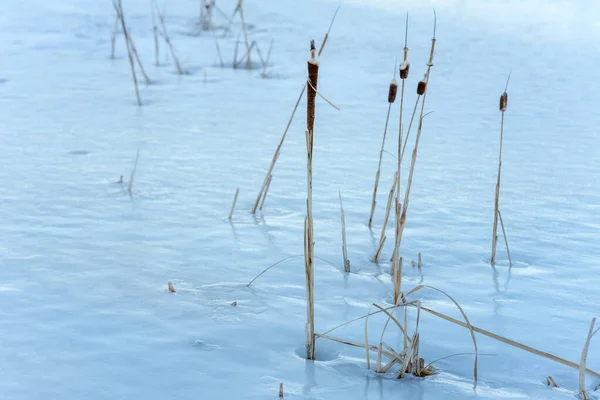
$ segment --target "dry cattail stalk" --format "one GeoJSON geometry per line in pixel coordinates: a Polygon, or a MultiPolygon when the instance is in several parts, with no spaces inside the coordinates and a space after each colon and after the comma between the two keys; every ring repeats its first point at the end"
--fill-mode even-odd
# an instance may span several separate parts
{"type": "Polygon", "coordinates": [[[307,289],[307,320],[305,333],[306,335],[306,343],[307,359],[311,360],[315,360],[314,311],[314,238],[313,225],[312,202],[312,164],[314,141],[315,102],[318,80],[319,65],[316,56],[316,51],[314,40],[310,41],[310,58],[307,63],[308,69],[308,81],[310,84],[307,90],[307,127],[306,134],[307,156],[307,213],[305,227],[305,239],[306,243],[305,248],[305,270],[307,289]]]}
{"type": "MultiPolygon", "coordinates": [[[[308,83],[308,81],[304,84],[295,106],[291,114],[286,127],[278,145],[275,151],[270,165],[258,195],[251,211],[252,215],[255,213],[262,196],[263,196],[267,181],[272,172],[280,153],[281,148],[283,144],[298,107],[308,83]]],[[[326,33],[325,38],[319,49],[318,56],[320,56],[325,46],[326,40],[329,35],[339,8],[338,7],[331,21],[328,32],[326,33]]],[[[239,40],[236,43],[236,49],[234,55],[234,69],[237,65],[237,48],[239,40]]],[[[237,6],[234,12],[233,17],[237,11],[237,6]]]]}
{"type": "Polygon", "coordinates": [[[136,60],[140,70],[142,73],[146,82],[146,84],[150,84],[151,81],[146,73],[140,58],[138,54],[137,49],[134,42],[133,41],[132,37],[128,33],[128,39],[130,42],[131,48],[136,60]]]}
{"type": "Polygon", "coordinates": [[[140,147],[138,147],[136,157],[133,168],[131,173],[130,178],[128,185],[128,192],[131,194],[136,171],[139,158],[140,151],[140,147]]]}
{"type": "Polygon", "coordinates": [[[168,288],[169,292],[173,293],[177,292],[176,291],[171,282],[169,280],[168,284],[168,288]]]}
{"type": "MultiPolygon", "coordinates": [[[[497,229],[499,216],[499,201],[501,178],[502,155],[503,143],[503,136],[504,116],[507,105],[507,89],[510,78],[510,74],[509,74],[503,94],[500,97],[499,107],[501,112],[500,141],[499,152],[498,166],[497,181],[495,189],[494,212],[492,246],[491,265],[495,265],[496,261],[497,233],[497,229]]],[[[506,243],[508,252],[508,243],[505,236],[506,243]]]]}
{"type": "Polygon", "coordinates": [[[381,253],[382,248],[385,241],[385,234],[389,217],[391,210],[392,204],[394,197],[394,193],[398,184],[398,174],[395,170],[394,174],[392,186],[389,193],[387,205],[384,219],[380,239],[380,243],[377,252],[374,257],[374,262],[378,263],[381,253]]]}
{"type": "MultiPolygon", "coordinates": [[[[433,61],[436,38],[435,39],[436,25],[436,19],[435,8],[434,10],[434,27],[430,54],[429,59],[427,64],[428,68],[423,81],[425,85],[422,96],[423,98],[421,105],[419,123],[415,142],[415,146],[413,150],[411,162],[401,215],[397,215],[397,221],[399,221],[399,225],[397,230],[396,243],[394,250],[395,254],[395,260],[397,260],[400,255],[400,249],[403,231],[405,226],[411,186],[414,173],[414,169],[416,161],[419,142],[422,130],[422,125],[424,116],[424,110],[427,93],[425,89],[427,87],[429,79],[431,67],[433,66],[433,61]]],[[[402,158],[402,155],[399,149],[399,166],[402,158]]]]}
{"type": "Polygon", "coordinates": [[[400,286],[401,276],[400,271],[403,263],[403,259],[404,258],[400,257],[398,265],[396,266],[397,268],[394,272],[394,304],[398,305],[401,301],[401,291],[400,293],[401,285],[400,286]]]}
{"type": "Polygon", "coordinates": [[[132,53],[130,46],[129,35],[126,26],[122,8],[121,0],[118,0],[118,4],[113,0],[113,5],[116,11],[117,15],[121,22],[122,31],[125,38],[127,51],[133,78],[136,95],[137,102],[138,106],[142,106],[141,99],[139,93],[138,84],[134,64],[132,53]]]}
{"type": "Polygon", "coordinates": [[[554,388],[558,388],[558,386],[554,380],[551,376],[548,376],[547,379],[547,385],[552,387],[554,388]]]}
{"type": "Polygon", "coordinates": [[[350,261],[348,260],[347,251],[346,233],[345,224],[345,217],[342,200],[341,196],[341,192],[338,192],[339,196],[340,206],[341,217],[342,239],[342,248],[344,267],[345,272],[348,273],[350,272],[350,261]]]}
{"type": "Polygon", "coordinates": [[[235,211],[235,207],[239,193],[239,188],[237,188],[234,196],[228,219],[231,220],[234,212],[235,211]]]}
{"type": "Polygon", "coordinates": [[[418,267],[421,268],[422,266],[422,257],[420,251],[418,254],[418,267]]]}
{"type": "Polygon", "coordinates": [[[156,22],[155,9],[153,5],[152,8],[152,12],[153,32],[154,45],[155,53],[155,66],[158,67],[159,65],[159,45],[158,34],[158,30],[156,22]]]}
{"type": "Polygon", "coordinates": [[[237,307],[237,301],[233,301],[231,304],[231,306],[235,307],[236,305],[237,307]]]}
{"type": "Polygon", "coordinates": [[[237,69],[238,62],[237,61],[237,56],[239,44],[239,40],[237,40],[235,44],[234,52],[233,63],[233,68],[236,69],[237,69]]]}
{"type": "Polygon", "coordinates": [[[218,54],[220,65],[221,68],[224,68],[224,62],[221,53],[221,51],[219,43],[217,38],[215,35],[215,42],[218,54]]]}
{"type": "Polygon", "coordinates": [[[274,176],[270,175],[269,176],[266,187],[265,186],[264,194],[263,194],[259,208],[261,211],[263,208],[263,207],[267,194],[269,190],[270,186],[273,177],[274,176]]]}
{"type": "Polygon", "coordinates": [[[589,330],[581,355],[579,367],[579,384],[580,394],[582,399],[586,400],[590,399],[585,388],[585,377],[587,358],[590,342],[594,334],[594,329],[596,318],[593,318],[591,322],[589,330]]]}
{"type": "Polygon", "coordinates": [[[244,37],[244,40],[246,48],[246,68],[250,69],[252,68],[251,55],[251,50],[250,45],[248,40],[247,29],[245,22],[243,11],[243,0],[238,0],[238,6],[237,6],[240,17],[241,24],[244,37]]]}
{"type": "Polygon", "coordinates": [[[156,8],[160,23],[162,28],[160,32],[168,47],[172,56],[177,70],[179,75],[183,75],[183,70],[176,55],[174,48],[170,40],[166,27],[165,19],[163,14],[158,7],[156,1],[153,3],[156,8]]]}
{"type": "Polygon", "coordinates": [[[416,260],[412,260],[411,265],[414,269],[417,265],[415,261],[416,260]]]}
{"type": "Polygon", "coordinates": [[[280,383],[279,388],[279,398],[283,398],[284,396],[283,387],[283,383],[280,383]]]}
{"type": "Polygon", "coordinates": [[[498,208],[498,215],[502,230],[505,242],[506,250],[507,248],[507,253],[509,261],[509,266],[512,267],[512,260],[509,247],[506,233],[502,217],[500,210],[498,208]]]}
{"type": "Polygon", "coordinates": [[[389,86],[388,97],[388,102],[389,104],[385,123],[384,132],[380,153],[378,165],[378,169],[376,175],[374,185],[373,195],[369,220],[368,227],[371,228],[374,214],[376,206],[376,198],[378,187],[381,169],[382,160],[384,151],[388,125],[391,108],[392,103],[394,102],[396,97],[398,84],[394,78],[389,86]]]}

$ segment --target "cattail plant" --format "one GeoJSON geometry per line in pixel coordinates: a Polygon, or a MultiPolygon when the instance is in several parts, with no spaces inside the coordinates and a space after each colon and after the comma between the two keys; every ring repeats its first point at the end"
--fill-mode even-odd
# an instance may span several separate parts
{"type": "MultiPolygon", "coordinates": [[[[281,138],[277,146],[259,192],[250,213],[255,214],[261,201],[261,197],[266,197],[265,189],[270,176],[271,176],[272,172],[279,157],[281,149],[286,137],[294,117],[299,104],[303,96],[308,83],[304,83],[303,87],[288,121],[281,138]]],[[[318,56],[320,57],[328,38],[337,14],[340,8],[338,7],[332,18],[329,28],[319,49],[318,56]]],[[[234,69],[236,65],[237,51],[237,41],[236,44],[236,55],[234,55],[234,69]]]]}
{"type": "Polygon", "coordinates": [[[319,63],[316,57],[316,51],[314,40],[311,40],[310,47],[310,52],[311,56],[308,62],[307,115],[307,128],[306,133],[307,155],[307,215],[305,221],[305,270],[307,290],[307,318],[305,334],[306,334],[306,349],[307,359],[311,360],[315,360],[314,311],[314,239],[312,205],[312,164],[314,137],[315,105],[317,90],[319,67],[319,63]]]}
{"type": "MultiPolygon", "coordinates": [[[[394,252],[394,259],[396,263],[399,256],[402,237],[405,225],[410,193],[416,160],[419,141],[421,134],[424,115],[424,110],[431,67],[433,66],[433,60],[436,40],[435,36],[436,26],[436,22],[435,9],[434,11],[434,28],[430,52],[429,59],[427,65],[427,71],[423,80],[418,83],[417,88],[417,94],[423,97],[421,108],[418,128],[415,142],[415,146],[412,153],[411,165],[410,167],[401,215],[397,215],[397,221],[396,240],[394,252]]],[[[400,273],[402,273],[402,268],[400,267],[400,273]]]]}
{"type": "Polygon", "coordinates": [[[394,77],[389,86],[388,95],[388,109],[385,124],[384,131],[380,153],[379,157],[378,168],[376,174],[374,186],[372,202],[370,215],[368,223],[368,227],[371,228],[374,214],[376,206],[376,199],[381,169],[382,160],[384,151],[388,125],[391,107],[394,102],[397,94],[398,84],[394,77]]]}
{"type": "MultiPolygon", "coordinates": [[[[503,136],[504,116],[507,106],[507,100],[508,98],[507,89],[510,78],[510,73],[506,83],[505,91],[501,95],[499,101],[499,109],[501,113],[500,141],[499,152],[497,180],[495,189],[494,212],[493,228],[492,247],[491,264],[495,266],[496,260],[497,232],[498,221],[500,214],[499,205],[499,201],[501,177],[502,156],[503,136]]],[[[502,223],[502,228],[509,258],[510,265],[512,266],[512,260],[510,260],[510,252],[508,248],[508,243],[503,222],[502,223]]]]}

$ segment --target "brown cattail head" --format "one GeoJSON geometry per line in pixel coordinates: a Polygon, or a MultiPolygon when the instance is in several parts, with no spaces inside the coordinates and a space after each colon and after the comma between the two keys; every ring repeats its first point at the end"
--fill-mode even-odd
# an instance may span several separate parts
{"type": "Polygon", "coordinates": [[[314,130],[315,110],[315,101],[317,88],[319,65],[318,61],[315,57],[316,48],[315,47],[314,40],[311,40],[311,58],[308,62],[308,72],[307,95],[307,129],[310,133],[314,130]]]}
{"type": "Polygon", "coordinates": [[[499,107],[500,111],[503,112],[506,110],[507,106],[507,101],[508,95],[506,91],[500,96],[499,107]]]}
{"type": "Polygon", "coordinates": [[[389,88],[388,97],[388,103],[392,103],[394,102],[396,98],[398,85],[396,80],[394,78],[390,84],[389,88]]]}
{"type": "Polygon", "coordinates": [[[424,77],[423,80],[422,80],[418,82],[417,91],[418,95],[422,95],[425,93],[427,84],[426,81],[426,77],[424,77]]]}
{"type": "Polygon", "coordinates": [[[400,78],[404,80],[405,79],[407,79],[409,72],[409,67],[410,65],[407,60],[404,60],[400,65],[399,72],[400,70],[400,78]]]}

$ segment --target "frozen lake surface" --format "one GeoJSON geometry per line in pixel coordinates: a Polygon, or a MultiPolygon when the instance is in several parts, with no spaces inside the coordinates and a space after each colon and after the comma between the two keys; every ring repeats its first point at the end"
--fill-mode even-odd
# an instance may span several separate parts
{"type": "MultiPolygon", "coordinates": [[[[241,29],[237,22],[228,34],[198,31],[199,0],[166,1],[167,27],[187,75],[179,76],[161,46],[161,66],[154,67],[151,7],[147,0],[123,0],[125,15],[152,84],[139,83],[143,107],[136,106],[123,36],[117,38],[116,60],[109,59],[114,12],[109,1],[65,0],[60,2],[6,0],[0,6],[0,392],[5,399],[131,399],[198,398],[275,399],[281,381],[287,398],[328,399],[574,399],[578,391],[577,371],[479,335],[479,384],[473,389],[473,355],[458,356],[437,362],[437,376],[399,380],[367,370],[363,350],[317,340],[318,362],[304,361],[305,282],[302,256],[282,262],[248,287],[244,285],[268,266],[284,258],[302,254],[306,192],[304,100],[285,141],[264,208],[254,216],[249,213],[272,156],[305,79],[310,38],[320,43],[339,2],[331,0],[246,0],[244,8],[251,35],[264,53],[274,39],[267,80],[259,72],[219,67],[215,35],[225,62],[230,65],[241,29]],[[126,189],[138,146],[141,152],[131,197],[126,189]],[[233,220],[226,219],[236,187],[241,190],[233,220]],[[550,374],[561,388],[545,386],[550,374]],[[167,281],[172,281],[178,293],[168,293],[167,281]]],[[[395,60],[402,58],[405,13],[409,11],[410,74],[405,111],[413,106],[416,84],[425,72],[432,31],[432,6],[438,11],[437,41],[426,106],[432,113],[424,122],[402,250],[405,261],[404,291],[422,283],[447,291],[461,304],[474,325],[578,363],[589,325],[600,309],[600,193],[598,189],[600,109],[597,42],[600,37],[599,4],[587,1],[441,1],[345,0],[320,61],[319,90],[340,108],[339,112],[318,99],[315,135],[313,198],[317,255],[338,267],[317,260],[315,276],[316,328],[317,333],[365,314],[372,303],[390,304],[393,286],[388,272],[394,233],[390,223],[381,264],[372,264],[396,159],[385,154],[373,232],[366,227],[387,106],[387,90],[395,60]],[[505,122],[501,206],[514,264],[510,269],[501,238],[496,268],[489,265],[500,119],[497,101],[512,70],[505,122]],[[338,189],[343,195],[352,274],[343,274],[338,189]],[[419,252],[423,254],[423,268],[409,267],[419,252]]],[[[421,353],[426,361],[473,350],[469,332],[425,313],[420,319],[421,353]]],[[[434,291],[418,292],[424,305],[461,319],[451,302],[434,291]]],[[[336,331],[337,336],[363,343],[363,322],[336,331]]],[[[394,154],[399,103],[393,105],[387,150],[394,154]]],[[[587,367],[600,372],[599,345],[592,340],[587,367]]],[[[370,318],[372,342],[377,341],[385,318],[370,318]]],[[[402,335],[390,328],[385,343],[401,348],[402,335]]],[[[228,15],[233,12],[235,0],[216,2],[228,15]]],[[[587,377],[589,390],[600,381],[587,377]]],[[[219,13],[214,22],[227,23],[219,13]]]]}

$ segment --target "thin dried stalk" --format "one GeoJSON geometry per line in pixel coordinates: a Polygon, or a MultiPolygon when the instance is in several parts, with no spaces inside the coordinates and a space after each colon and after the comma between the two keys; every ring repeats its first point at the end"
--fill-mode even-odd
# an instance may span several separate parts
{"type": "Polygon", "coordinates": [[[243,36],[244,34],[244,40],[246,48],[246,68],[250,69],[251,67],[252,69],[251,54],[251,48],[249,44],[247,32],[247,28],[245,22],[243,10],[243,0],[238,0],[238,9],[242,26],[243,36]]]}
{"type": "Polygon", "coordinates": [[[499,212],[499,201],[501,178],[502,153],[503,143],[503,137],[504,117],[507,104],[507,92],[506,92],[510,78],[510,73],[509,75],[504,92],[500,98],[501,123],[500,130],[500,140],[499,153],[498,166],[497,181],[495,189],[494,211],[493,230],[492,246],[491,265],[495,265],[496,259],[497,233],[497,229],[499,212]]]}
{"type": "Polygon", "coordinates": [[[509,247],[504,225],[500,210],[498,208],[498,214],[501,225],[502,230],[505,242],[505,244],[507,251],[509,262],[509,264],[512,268],[512,261],[509,247]]]}
{"type": "Polygon", "coordinates": [[[260,204],[259,209],[262,210],[266,196],[270,187],[271,182],[273,177],[274,176],[270,175],[265,188],[264,194],[262,197],[262,199],[260,204]]]}
{"type": "MultiPolygon", "coordinates": [[[[478,327],[471,325],[472,330],[483,335],[520,349],[526,351],[559,363],[579,370],[580,366],[576,363],[569,361],[546,352],[541,351],[531,347],[493,333],[478,327]]],[[[455,319],[444,314],[422,306],[422,310],[443,319],[456,325],[468,328],[466,324],[461,321],[455,319]]],[[[585,372],[590,375],[596,378],[600,378],[600,373],[594,371],[587,368],[586,367],[585,372]]]]}
{"type": "Polygon", "coordinates": [[[401,257],[400,257],[398,265],[395,267],[397,268],[394,272],[394,294],[393,298],[394,300],[394,304],[398,304],[401,300],[401,294],[400,290],[401,286],[400,282],[401,280],[401,275],[400,271],[402,267],[403,262],[403,258],[401,257]]]}
{"type": "Polygon", "coordinates": [[[179,75],[183,75],[183,69],[182,69],[169,36],[167,30],[164,16],[158,7],[158,5],[154,2],[161,26],[161,32],[160,32],[168,46],[171,54],[173,58],[175,65],[179,75]]]}
{"type": "MultiPolygon", "coordinates": [[[[333,341],[339,343],[355,347],[363,348],[367,348],[371,351],[376,352],[380,350],[377,346],[366,343],[364,344],[350,341],[346,340],[325,335],[326,334],[315,334],[316,337],[333,341]]],[[[382,354],[391,359],[397,358],[395,357],[397,356],[383,349],[382,354]]]]}
{"type": "Polygon", "coordinates": [[[368,318],[371,314],[370,312],[374,304],[372,304],[369,308],[368,312],[365,319],[364,330],[364,337],[365,343],[364,345],[366,356],[367,369],[369,370],[370,368],[370,357],[368,341],[368,318]]]}
{"type": "Polygon", "coordinates": [[[422,268],[422,257],[420,251],[418,254],[418,268],[422,268]]]}
{"type": "Polygon", "coordinates": [[[320,57],[323,50],[327,41],[331,30],[338,12],[341,6],[338,6],[334,14],[330,23],[330,25],[327,32],[324,37],[323,41],[319,50],[318,55],[320,57]]]}
{"type": "Polygon", "coordinates": [[[594,333],[594,329],[596,318],[593,318],[588,333],[581,355],[579,369],[579,384],[580,394],[583,400],[588,400],[589,397],[585,388],[585,374],[586,368],[587,358],[590,342],[594,333]]]}
{"type": "Polygon", "coordinates": [[[150,84],[151,81],[146,73],[140,58],[138,54],[137,49],[134,42],[130,35],[128,35],[129,40],[131,45],[131,48],[136,60],[141,72],[144,77],[146,84],[150,84]]]}
{"type": "Polygon", "coordinates": [[[235,193],[230,211],[228,219],[231,220],[234,212],[235,211],[235,207],[239,193],[239,188],[237,188],[235,193]]]}
{"type": "Polygon", "coordinates": [[[551,376],[548,376],[547,379],[547,385],[552,387],[554,388],[558,388],[558,386],[554,380],[551,376]]]}
{"type": "Polygon", "coordinates": [[[155,53],[155,66],[158,67],[159,65],[159,45],[158,34],[158,30],[156,22],[155,9],[153,5],[152,8],[152,12],[153,32],[154,45],[155,53]]]}
{"type": "MultiPolygon", "coordinates": [[[[398,232],[396,238],[395,255],[396,259],[399,257],[403,231],[406,223],[406,215],[408,207],[410,191],[412,182],[417,155],[417,151],[422,129],[422,124],[424,116],[424,109],[427,95],[427,91],[423,91],[423,100],[421,104],[421,110],[415,145],[413,151],[407,186],[405,194],[401,217],[399,218],[400,222],[398,232]]],[[[435,36],[436,26],[436,19],[435,8],[434,11],[434,29],[431,46],[429,60],[427,64],[428,68],[424,79],[425,87],[428,85],[431,68],[433,65],[433,60],[436,40],[435,36]]],[[[401,159],[401,153],[399,159],[399,166],[401,159]]]]}
{"type": "Polygon", "coordinates": [[[341,192],[338,192],[339,196],[340,207],[341,217],[342,239],[342,248],[344,267],[345,272],[350,273],[350,261],[348,260],[347,251],[346,233],[345,220],[345,216],[342,201],[341,192]]]}
{"type": "Polygon", "coordinates": [[[270,56],[272,49],[274,41],[275,40],[271,40],[269,48],[267,53],[266,58],[263,62],[263,70],[261,74],[261,75],[263,78],[267,76],[267,71],[269,63],[270,56]]]}
{"type": "Polygon", "coordinates": [[[383,136],[378,165],[378,167],[375,179],[371,209],[368,225],[369,228],[371,228],[374,214],[376,206],[376,198],[379,181],[382,160],[385,144],[389,119],[392,104],[390,101],[388,108],[384,130],[384,134],[383,136]]]}
{"type": "MultiPolygon", "coordinates": [[[[296,103],[283,134],[277,147],[272,160],[258,195],[251,211],[252,215],[256,212],[260,199],[263,195],[267,180],[272,171],[279,156],[280,150],[286,137],[287,133],[292,122],[301,99],[307,86],[308,80],[303,86],[303,87],[296,103]]],[[[318,56],[320,56],[323,50],[337,13],[339,10],[339,6],[333,17],[328,31],[319,49],[318,56]]],[[[234,69],[237,65],[237,53],[238,41],[236,44],[236,49],[234,55],[234,69]]],[[[237,6],[233,14],[235,15],[238,10],[237,6]]]]}
{"type": "Polygon", "coordinates": [[[222,57],[221,52],[220,46],[218,40],[215,35],[215,42],[217,50],[220,63],[221,68],[225,67],[224,66],[224,62],[222,57]]]}
{"type": "MultiPolygon", "coordinates": [[[[261,276],[272,268],[292,258],[300,257],[304,257],[304,253],[299,255],[295,255],[289,256],[271,265],[265,269],[259,274],[252,279],[246,286],[248,287],[261,276]]],[[[315,259],[322,261],[328,264],[337,269],[338,267],[333,263],[332,262],[317,256],[314,256],[315,259]]]]}
{"type": "Polygon", "coordinates": [[[177,292],[176,291],[171,282],[169,280],[168,284],[168,288],[169,292],[173,293],[177,292]]]}
{"type": "Polygon", "coordinates": [[[387,206],[382,228],[378,250],[374,257],[374,262],[378,263],[381,253],[382,246],[385,241],[385,234],[387,227],[388,222],[395,190],[398,184],[398,179],[399,175],[398,175],[397,170],[394,174],[393,180],[392,187],[389,193],[388,198],[387,206]]]}
{"type": "Polygon", "coordinates": [[[233,68],[236,69],[237,69],[238,62],[237,61],[237,56],[239,44],[239,40],[236,40],[234,51],[233,64],[233,68]]]}
{"type": "Polygon", "coordinates": [[[129,35],[126,26],[122,8],[121,0],[117,3],[113,0],[113,5],[116,11],[117,15],[121,22],[122,31],[126,42],[126,46],[132,74],[136,96],[138,106],[142,106],[141,99],[139,93],[138,84],[134,64],[132,53],[130,46],[129,35]]]}
{"type": "Polygon", "coordinates": [[[280,383],[279,390],[279,398],[283,398],[284,396],[283,387],[283,383],[280,383]]]}
{"type": "Polygon", "coordinates": [[[266,197],[265,189],[274,167],[278,158],[280,154],[280,151],[287,134],[293,120],[293,118],[301,100],[305,90],[306,90],[306,84],[305,84],[298,98],[279,143],[275,151],[270,165],[260,190],[258,194],[252,209],[251,212],[253,215],[257,209],[262,197],[266,197]]]}
{"type": "Polygon", "coordinates": [[[138,147],[138,148],[135,161],[134,164],[134,166],[131,173],[128,185],[128,191],[131,195],[135,176],[135,173],[137,168],[139,157],[140,151],[140,147],[138,147]]]}

